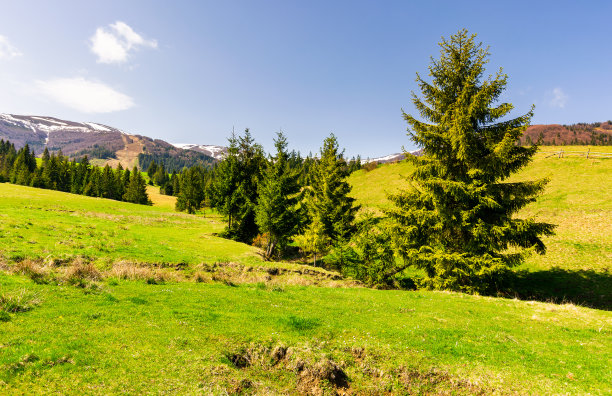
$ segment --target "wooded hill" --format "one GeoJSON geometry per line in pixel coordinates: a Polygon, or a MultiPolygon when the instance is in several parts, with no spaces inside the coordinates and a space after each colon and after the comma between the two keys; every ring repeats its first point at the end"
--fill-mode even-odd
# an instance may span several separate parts
{"type": "Polygon", "coordinates": [[[526,145],[538,142],[539,139],[542,145],[594,145],[598,146],[605,145],[612,145],[612,121],[588,123],[580,123],[568,125],[553,124],[535,125],[531,125],[520,139],[521,144],[526,145]]]}

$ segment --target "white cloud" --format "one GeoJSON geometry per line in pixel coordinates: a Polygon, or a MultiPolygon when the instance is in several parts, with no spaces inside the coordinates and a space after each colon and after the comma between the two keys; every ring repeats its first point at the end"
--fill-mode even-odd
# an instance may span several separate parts
{"type": "Polygon", "coordinates": [[[552,90],[552,98],[549,102],[549,105],[553,107],[564,108],[567,103],[569,97],[566,93],[565,94],[561,88],[557,87],[552,90]]]}
{"type": "Polygon", "coordinates": [[[61,78],[44,81],[37,81],[36,86],[39,93],[57,102],[69,107],[85,113],[105,113],[119,111],[128,109],[134,106],[134,102],[132,98],[115,90],[108,86],[100,82],[89,81],[81,77],[74,78],[61,78]]]}
{"type": "Polygon", "coordinates": [[[0,59],[11,59],[22,55],[17,48],[14,47],[5,36],[0,35],[0,59]]]}
{"type": "Polygon", "coordinates": [[[157,44],[156,40],[147,40],[137,33],[128,25],[118,20],[107,28],[103,27],[99,27],[91,38],[91,51],[98,56],[97,62],[110,64],[115,63],[123,63],[127,61],[130,52],[139,48],[157,48],[157,44]]]}

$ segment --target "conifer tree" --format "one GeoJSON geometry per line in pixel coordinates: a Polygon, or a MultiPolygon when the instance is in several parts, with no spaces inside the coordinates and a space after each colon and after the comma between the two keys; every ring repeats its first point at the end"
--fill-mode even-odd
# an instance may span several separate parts
{"type": "Polygon", "coordinates": [[[218,164],[215,170],[215,177],[212,189],[211,204],[228,217],[227,235],[240,241],[250,243],[257,234],[258,230],[255,220],[255,208],[257,204],[257,189],[265,164],[265,159],[262,146],[256,143],[247,128],[244,135],[237,138],[233,133],[229,140],[228,152],[223,161],[218,164]]]}
{"type": "Polygon", "coordinates": [[[409,127],[409,137],[424,150],[422,158],[405,153],[415,169],[410,178],[413,188],[390,197],[396,206],[388,214],[397,222],[393,233],[403,263],[391,272],[396,273],[411,265],[423,269],[426,275],[420,285],[434,289],[449,289],[470,292],[483,292],[494,285],[505,270],[521,263],[528,252],[545,253],[545,247],[540,237],[552,234],[553,226],[530,219],[513,218],[517,211],[535,200],[546,184],[546,180],[507,182],[508,177],[529,163],[537,147],[521,147],[516,144],[528,125],[533,113],[533,108],[526,114],[509,120],[507,116],[514,107],[509,103],[499,103],[500,96],[507,85],[507,76],[500,70],[493,76],[483,79],[484,68],[490,53],[465,30],[461,31],[440,43],[441,55],[438,60],[432,60],[428,70],[433,82],[424,81],[417,73],[417,81],[423,97],[413,94],[413,102],[424,122],[403,112],[409,127]]]}
{"type": "Polygon", "coordinates": [[[238,183],[235,198],[235,202],[237,206],[237,210],[233,227],[229,230],[232,237],[242,242],[251,243],[252,239],[258,234],[258,228],[255,221],[255,208],[257,204],[258,196],[257,191],[259,183],[262,177],[262,173],[265,168],[265,159],[263,147],[255,142],[248,128],[246,128],[243,136],[238,137],[238,183]]]}
{"type": "Polygon", "coordinates": [[[211,204],[222,214],[228,217],[228,223],[227,228],[232,229],[236,213],[238,209],[236,202],[237,190],[239,181],[238,168],[238,151],[237,138],[233,132],[228,141],[229,144],[226,156],[215,168],[215,176],[212,191],[212,200],[211,204]]]}
{"type": "Polygon", "coordinates": [[[316,164],[312,174],[311,189],[312,193],[309,203],[309,209],[312,218],[318,218],[322,225],[324,235],[334,244],[346,242],[354,230],[354,219],[359,207],[354,204],[355,199],[347,195],[351,192],[351,187],[346,180],[348,173],[348,169],[342,153],[339,150],[337,139],[332,133],[324,142],[321,152],[321,157],[316,164]]]}
{"type": "Polygon", "coordinates": [[[144,179],[138,170],[135,165],[130,175],[129,185],[128,186],[124,198],[125,201],[140,204],[151,204],[151,202],[146,191],[146,183],[144,179]]]}
{"type": "Polygon", "coordinates": [[[46,165],[50,159],[50,155],[49,151],[47,147],[46,146],[43,152],[42,159],[42,163],[43,167],[46,166],[46,165]]]}
{"type": "Polygon", "coordinates": [[[194,166],[194,167],[184,169],[181,175],[180,182],[181,182],[180,189],[175,206],[177,211],[186,211],[191,214],[194,213],[202,207],[202,204],[205,197],[202,180],[202,175],[199,167],[194,166]]]}
{"type": "Polygon", "coordinates": [[[122,200],[125,193],[125,187],[123,182],[123,178],[124,170],[122,165],[119,161],[119,163],[117,167],[114,172],[114,182],[116,190],[116,198],[114,199],[121,200],[122,200]]]}
{"type": "Polygon", "coordinates": [[[115,181],[115,176],[112,170],[108,164],[106,164],[102,171],[100,181],[100,196],[104,198],[113,199],[118,199],[116,186],[115,181]]]}
{"type": "Polygon", "coordinates": [[[155,161],[153,160],[150,164],[147,170],[147,174],[148,174],[150,180],[152,180],[154,175],[157,170],[158,167],[155,161]]]}
{"type": "Polygon", "coordinates": [[[100,197],[100,185],[101,173],[99,167],[93,166],[88,173],[85,185],[83,189],[83,194],[87,196],[96,197],[100,197]]]}
{"type": "Polygon", "coordinates": [[[180,192],[180,177],[174,170],[171,179],[171,184],[172,186],[170,195],[177,196],[180,192]]]}
{"type": "Polygon", "coordinates": [[[255,210],[256,214],[255,219],[261,233],[267,233],[269,236],[264,258],[271,259],[277,247],[282,250],[290,239],[297,231],[299,220],[296,206],[298,201],[299,186],[297,182],[299,175],[299,169],[292,169],[288,161],[289,157],[287,150],[287,140],[280,131],[275,140],[276,154],[271,161],[258,188],[258,202],[255,210]]]}
{"type": "Polygon", "coordinates": [[[153,176],[153,180],[156,185],[161,187],[162,186],[168,181],[168,176],[165,170],[163,163],[159,163],[161,164],[157,167],[155,172],[153,176]]]}

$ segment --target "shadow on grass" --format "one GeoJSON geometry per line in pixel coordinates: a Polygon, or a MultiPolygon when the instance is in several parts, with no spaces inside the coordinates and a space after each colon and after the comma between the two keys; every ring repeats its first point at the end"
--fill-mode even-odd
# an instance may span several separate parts
{"type": "Polygon", "coordinates": [[[504,296],[555,303],[569,303],[599,309],[612,311],[612,273],[589,270],[574,270],[552,269],[543,271],[532,272],[528,271],[517,271],[509,274],[508,287],[500,291],[504,296]]]}

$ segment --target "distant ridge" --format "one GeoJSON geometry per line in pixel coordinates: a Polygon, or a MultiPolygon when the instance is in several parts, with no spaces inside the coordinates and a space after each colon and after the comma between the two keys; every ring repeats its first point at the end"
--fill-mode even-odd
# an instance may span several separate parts
{"type": "Polygon", "coordinates": [[[540,138],[543,145],[612,145],[612,121],[588,123],[581,123],[569,125],[551,124],[530,125],[521,139],[521,144],[527,144],[536,143],[540,138]]]}
{"type": "Polygon", "coordinates": [[[26,115],[0,114],[0,139],[11,141],[19,149],[27,144],[40,156],[46,147],[52,152],[62,151],[64,155],[74,158],[86,155],[100,164],[108,164],[114,167],[121,163],[124,168],[130,168],[137,165],[144,169],[152,161],[163,162],[168,171],[179,170],[184,166],[189,166],[199,163],[211,163],[219,159],[222,155],[224,148],[220,146],[197,146],[201,148],[180,147],[161,140],[135,134],[129,134],[119,129],[110,126],[92,122],[77,122],[59,119],[54,117],[26,115]],[[209,147],[207,152],[203,147],[209,147]]]}

